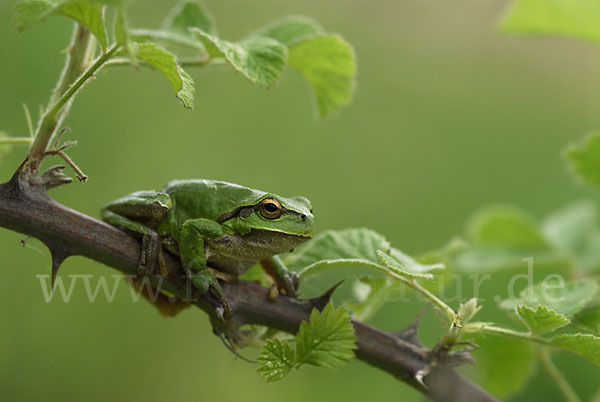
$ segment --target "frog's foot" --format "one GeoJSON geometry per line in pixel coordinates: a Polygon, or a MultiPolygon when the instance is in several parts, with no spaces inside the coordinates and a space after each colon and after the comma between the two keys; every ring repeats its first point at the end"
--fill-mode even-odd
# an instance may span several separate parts
{"type": "MultiPolygon", "coordinates": [[[[143,236],[141,253],[137,268],[138,274],[147,276],[155,272],[156,264],[159,259],[161,244],[158,234],[152,230],[148,230],[143,236]]],[[[164,256],[162,256],[163,264],[164,262],[164,256]]]]}
{"type": "Polygon", "coordinates": [[[214,308],[217,315],[222,321],[226,321],[230,317],[232,316],[233,312],[231,305],[225,296],[219,284],[216,286],[210,285],[207,293],[218,301],[218,304],[216,305],[208,298],[214,308]]]}
{"type": "Polygon", "coordinates": [[[235,276],[219,270],[213,268],[207,267],[208,270],[212,276],[227,283],[231,283],[231,282],[235,281],[236,277],[235,276]]]}
{"type": "Polygon", "coordinates": [[[288,296],[293,297],[297,297],[299,293],[298,292],[299,281],[296,272],[291,272],[277,279],[276,283],[275,283],[269,288],[268,299],[271,301],[276,301],[280,293],[280,289],[283,289],[288,296]]]}
{"type": "Polygon", "coordinates": [[[283,288],[288,296],[293,297],[297,297],[298,295],[299,279],[298,275],[294,272],[290,272],[285,275],[279,278],[278,279],[278,286],[283,288]]]}
{"type": "Polygon", "coordinates": [[[167,265],[164,254],[163,249],[160,245],[158,251],[158,257],[157,259],[159,267],[160,272],[162,276],[167,276],[169,273],[168,265],[167,265]]]}
{"type": "Polygon", "coordinates": [[[201,296],[210,304],[211,304],[217,316],[221,321],[225,321],[232,315],[233,311],[230,303],[226,298],[222,289],[217,279],[213,276],[209,270],[205,268],[201,270],[195,271],[188,268],[184,267],[186,273],[196,290],[195,294],[191,295],[193,300],[198,300],[201,296]]]}

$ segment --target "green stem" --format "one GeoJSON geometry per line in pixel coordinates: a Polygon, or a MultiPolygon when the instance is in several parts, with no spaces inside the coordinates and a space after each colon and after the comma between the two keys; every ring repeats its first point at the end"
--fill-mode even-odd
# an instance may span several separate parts
{"type": "Polygon", "coordinates": [[[0,144],[3,145],[29,145],[33,140],[32,138],[28,137],[10,137],[6,138],[0,138],[0,144]]]}
{"type": "Polygon", "coordinates": [[[28,158],[31,162],[31,167],[32,171],[36,171],[43,158],[49,143],[57,128],[68,111],[68,107],[59,115],[52,116],[48,113],[52,107],[64,93],[68,90],[69,86],[90,64],[96,45],[95,39],[89,30],[79,24],[75,24],[70,46],[66,52],[66,62],[57,84],[49,101],[48,106],[39,121],[34,138],[29,150],[28,158]]]}
{"type": "Polygon", "coordinates": [[[29,149],[28,158],[30,164],[29,168],[32,172],[36,172],[44,157],[58,126],[69,110],[72,99],[79,89],[112,57],[119,47],[116,45],[101,55],[92,63],[88,62],[93,56],[95,45],[95,39],[89,37],[89,32],[83,28],[78,28],[75,33],[69,53],[67,64],[48,107],[44,113],[37,128],[35,138],[29,149]]]}
{"type": "Polygon", "coordinates": [[[440,299],[424,288],[414,279],[410,280],[400,275],[395,274],[388,272],[390,274],[395,278],[401,281],[414,290],[420,293],[438,307],[445,313],[450,325],[454,320],[456,314],[454,310],[440,299]]]}
{"type": "Polygon", "coordinates": [[[551,342],[546,339],[529,334],[531,333],[520,332],[504,328],[486,325],[482,325],[480,332],[483,333],[493,334],[503,336],[509,338],[521,340],[526,341],[535,342],[547,346],[551,346],[551,342]]]}
{"type": "Polygon", "coordinates": [[[48,105],[54,104],[58,98],[68,90],[70,84],[74,82],[85,70],[91,63],[94,58],[96,47],[96,39],[88,29],[81,25],[75,23],[71,46],[67,51],[66,63],[59,80],[48,105]]]}
{"type": "Polygon", "coordinates": [[[565,401],[570,402],[581,402],[581,400],[563,375],[560,371],[554,364],[551,359],[551,355],[548,349],[542,348],[538,348],[537,352],[541,362],[545,369],[555,382],[558,387],[563,394],[565,401]]]}
{"type": "Polygon", "coordinates": [[[80,76],[77,79],[61,97],[56,102],[49,110],[47,114],[51,116],[55,116],[62,112],[63,107],[67,104],[75,94],[87,81],[89,79],[95,75],[95,74],[118,49],[119,45],[115,45],[105,53],[98,57],[94,63],[80,76]]]}
{"type": "MultiPolygon", "coordinates": [[[[225,64],[224,59],[212,59],[205,57],[201,57],[199,58],[184,58],[178,59],[177,63],[182,67],[199,67],[216,66],[225,64]]],[[[106,66],[131,66],[133,65],[130,59],[126,58],[115,58],[106,63],[106,66]]],[[[142,65],[150,66],[149,64],[142,61],[140,61],[142,65]]]]}

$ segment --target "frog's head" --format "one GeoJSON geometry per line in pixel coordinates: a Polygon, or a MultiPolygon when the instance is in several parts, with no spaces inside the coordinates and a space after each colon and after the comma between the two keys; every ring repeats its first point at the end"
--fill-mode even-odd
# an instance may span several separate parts
{"type": "Polygon", "coordinates": [[[241,210],[239,216],[246,227],[250,229],[262,230],[310,238],[313,234],[314,218],[310,201],[304,197],[285,198],[272,194],[267,194],[249,209],[245,208],[241,210]]]}
{"type": "Polygon", "coordinates": [[[299,244],[311,238],[313,234],[314,218],[310,201],[304,197],[285,198],[274,194],[263,194],[261,197],[245,203],[234,211],[220,217],[219,222],[228,221],[224,224],[237,233],[243,234],[260,231],[272,238],[286,238],[288,242],[299,244]]]}

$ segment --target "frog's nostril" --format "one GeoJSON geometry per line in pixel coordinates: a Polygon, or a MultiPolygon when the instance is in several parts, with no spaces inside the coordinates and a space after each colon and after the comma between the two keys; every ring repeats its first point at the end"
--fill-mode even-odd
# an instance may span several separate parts
{"type": "Polygon", "coordinates": [[[303,215],[300,216],[300,219],[303,221],[305,221],[307,217],[307,216],[303,214],[303,215]]]}

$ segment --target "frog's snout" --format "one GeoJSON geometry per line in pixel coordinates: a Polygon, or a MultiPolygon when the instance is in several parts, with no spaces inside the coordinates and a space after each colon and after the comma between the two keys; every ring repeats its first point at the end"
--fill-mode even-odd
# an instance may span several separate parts
{"type": "Polygon", "coordinates": [[[298,214],[296,219],[300,219],[298,223],[302,229],[299,231],[301,231],[300,235],[309,238],[311,238],[313,234],[314,221],[314,217],[311,213],[298,214]]]}

